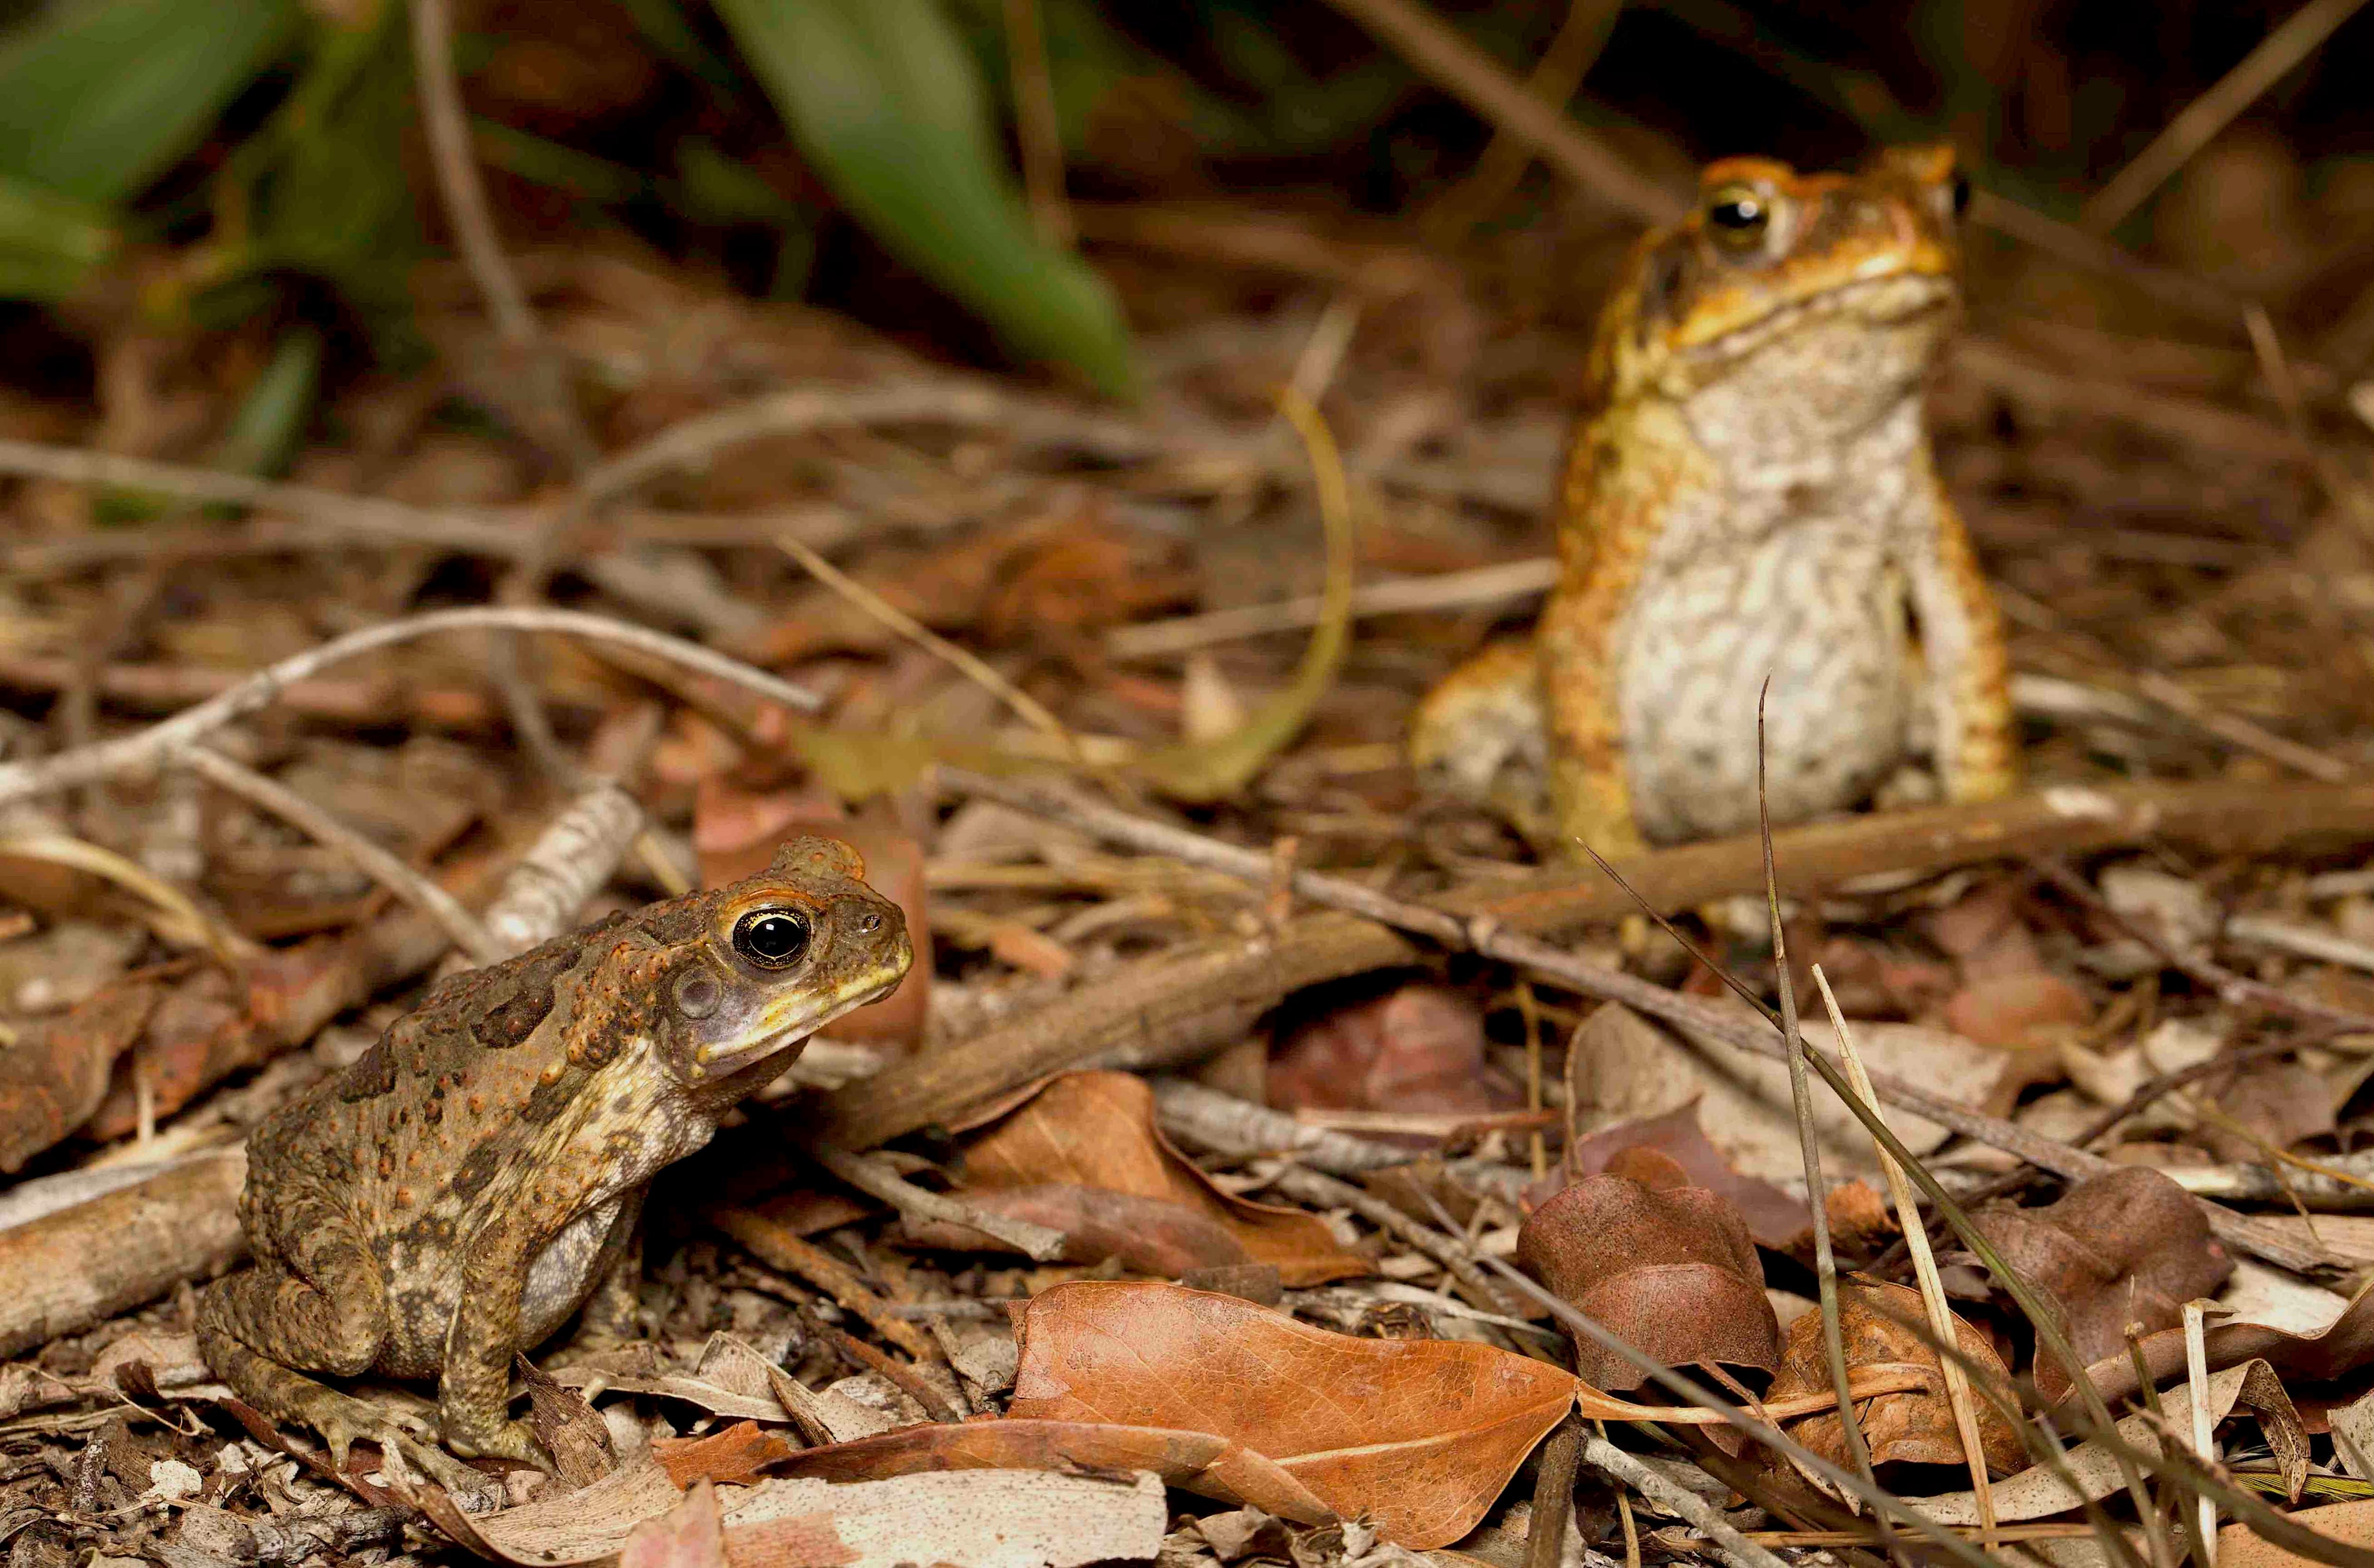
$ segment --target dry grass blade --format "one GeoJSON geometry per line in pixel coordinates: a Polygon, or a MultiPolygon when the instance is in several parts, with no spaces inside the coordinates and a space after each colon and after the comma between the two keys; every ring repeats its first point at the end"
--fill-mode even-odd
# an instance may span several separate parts
{"type": "Polygon", "coordinates": [[[2233,120],[2322,43],[2331,33],[2358,10],[2366,0],[2308,0],[2218,81],[2179,113],[2152,142],[2086,203],[2080,221],[2086,229],[2099,235],[2114,228],[2233,120]]]}
{"type": "MultiPolygon", "coordinates": [[[[1910,1248],[1932,1334],[1940,1345],[1952,1345],[1956,1339],[1953,1320],[1916,1199],[1904,1171],[1883,1150],[1878,1158],[1910,1248]]],[[[1977,1502],[1983,1543],[1992,1544],[1997,1522],[1989,1475],[1969,1377],[1957,1357],[1940,1356],[1940,1366],[1977,1502]]],[[[1846,1019],[1821,965],[1817,962],[1811,969],[1838,1037],[1841,1059],[1858,1095],[1877,1114],[1877,1101],[1846,1019]]]]}
{"type": "Polygon", "coordinates": [[[134,894],[153,914],[149,923],[160,937],[178,946],[205,946],[228,966],[235,966],[259,954],[257,944],[209,917],[181,891],[127,858],[99,845],[63,834],[26,834],[0,839],[0,855],[48,862],[85,872],[134,894]]]}
{"type": "Polygon", "coordinates": [[[934,633],[869,588],[842,572],[807,544],[786,534],[776,543],[820,583],[901,637],[938,657],[1004,702],[1018,717],[1054,740],[1074,764],[1086,766],[1078,738],[1048,709],[977,656],[934,633]]]}
{"type": "MultiPolygon", "coordinates": [[[[1837,1273],[1806,1062],[1808,1052],[1803,1035],[1788,959],[1774,856],[1766,776],[1765,705],[1770,688],[1769,676],[1758,696],[1757,790],[1767,910],[1771,938],[1793,1113],[1796,1121],[1811,1223],[1825,1354],[1838,1396],[1840,1429],[1848,1457],[1856,1472],[1868,1480],[1875,1480],[1871,1453],[1849,1393],[1850,1380],[1839,1305],[1837,1273]]],[[[1745,989],[1737,980],[1725,977],[1735,991],[1745,989]]]]}
{"type": "Polygon", "coordinates": [[[1786,1568],[1780,1558],[1745,1537],[1705,1500],[1602,1437],[1593,1437],[1582,1445],[1581,1457],[1594,1467],[1633,1487],[1661,1507],[1679,1515],[1709,1538],[1714,1552],[1735,1568],[1786,1568]]]}
{"type": "MultiPolygon", "coordinates": [[[[2214,1433],[2206,1399],[2207,1374],[2204,1326],[2205,1314],[2204,1303],[2194,1300],[2182,1306],[2182,1318],[2185,1340],[2187,1381],[2192,1401],[2192,1429],[2189,1434],[2196,1453],[2205,1464],[2216,1461],[2214,1433]]],[[[2197,1540],[2196,1552],[2201,1568],[2214,1568],[2217,1525],[2215,1503],[2205,1495],[2198,1500],[2192,1521],[2197,1540]]]]}

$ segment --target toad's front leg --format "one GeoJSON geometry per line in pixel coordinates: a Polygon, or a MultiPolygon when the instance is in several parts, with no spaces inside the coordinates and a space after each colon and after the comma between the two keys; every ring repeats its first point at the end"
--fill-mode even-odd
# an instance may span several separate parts
{"type": "MultiPolygon", "coordinates": [[[[514,1357],[528,1347],[521,1343],[521,1307],[531,1261],[548,1236],[524,1213],[490,1220],[474,1236],[463,1269],[460,1297],[445,1340],[439,1398],[441,1433],[447,1446],[464,1457],[507,1458],[550,1471],[555,1464],[525,1423],[508,1418],[511,1376],[514,1357]]],[[[533,1200],[523,1206],[531,1211],[538,1206],[533,1200]]]]}

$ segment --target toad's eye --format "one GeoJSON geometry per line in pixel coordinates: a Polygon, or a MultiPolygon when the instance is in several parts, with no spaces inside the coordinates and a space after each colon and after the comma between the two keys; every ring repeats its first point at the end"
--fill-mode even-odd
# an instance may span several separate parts
{"type": "Polygon", "coordinates": [[[731,941],[737,954],[764,968],[784,968],[797,963],[807,952],[811,940],[811,926],[806,917],[793,910],[760,910],[745,916],[735,925],[731,941]]]}
{"type": "Polygon", "coordinates": [[[1772,200],[1763,191],[1747,184],[1726,184],[1709,194],[1704,212],[1709,232],[1724,249],[1739,251],[1760,247],[1772,221],[1772,200]]]}

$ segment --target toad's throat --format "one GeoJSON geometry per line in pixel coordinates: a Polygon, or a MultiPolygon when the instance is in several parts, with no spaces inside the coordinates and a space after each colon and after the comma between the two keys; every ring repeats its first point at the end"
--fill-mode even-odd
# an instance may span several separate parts
{"type": "Polygon", "coordinates": [[[788,996],[769,1002],[738,1038],[702,1046],[697,1052],[695,1059],[704,1068],[732,1070],[788,1048],[840,1017],[888,993],[904,977],[905,965],[850,977],[829,990],[788,996]]]}

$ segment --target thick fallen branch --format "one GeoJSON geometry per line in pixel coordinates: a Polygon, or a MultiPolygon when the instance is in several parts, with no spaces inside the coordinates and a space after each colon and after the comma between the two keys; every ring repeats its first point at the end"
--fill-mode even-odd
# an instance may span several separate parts
{"type": "Polygon", "coordinates": [[[147,1180],[0,1233],[0,1356],[13,1355],[150,1300],[176,1281],[206,1278],[237,1262],[246,1249],[235,1206],[247,1167],[243,1147],[182,1163],[147,1180]]]}
{"type": "MultiPolygon", "coordinates": [[[[1420,935],[1446,947],[1471,951],[1525,968],[1581,993],[1616,1000],[1695,1034],[1778,1059],[1787,1049],[1768,1024],[1578,957],[1524,932],[1518,921],[1531,914],[1538,929],[1553,924],[1535,904],[1503,898],[1478,907],[1438,907],[1397,899],[1365,885],[1317,872],[1299,872],[1291,879],[1295,894],[1420,935]]],[[[1265,883],[1275,874],[1270,856],[1111,808],[1064,789],[943,769],[944,782],[970,793],[1059,820],[1105,838],[1265,883]]],[[[2114,1168],[2109,1161],[1969,1108],[1898,1080],[1875,1075],[1874,1087],[1881,1099],[2074,1180],[2114,1168]]],[[[2032,835],[2057,820],[2169,830],[2169,790],[2127,794],[2125,812],[2109,794],[2081,790],[2086,804],[2065,800],[2028,824],[2032,835]]],[[[2326,1255],[2215,1205],[2204,1203],[2215,1230],[2227,1243],[2286,1268],[2312,1271],[2331,1264],[2326,1255]]],[[[2007,853],[2007,818],[2015,818],[2041,797],[1996,804],[1982,832],[1951,836],[1943,844],[1963,843],[1971,860],[2007,853]]],[[[1694,903],[1737,888],[1710,888],[1679,900],[1655,885],[1651,872],[1661,860],[1695,852],[1686,849],[1644,856],[1631,875],[1652,903],[1694,903]]],[[[2262,790],[2218,790],[2219,810],[2196,821],[2201,829],[2226,823],[2243,794],[2258,811],[2270,813],[2283,793],[2262,790]]],[[[887,1079],[911,1077],[994,1036],[984,1036],[966,1047],[918,1059],[913,1069],[884,1075],[852,1089],[877,1089],[887,1079]]],[[[1760,879],[1762,848],[1756,839],[1698,848],[1719,850],[1744,845],[1748,876],[1760,879]]],[[[2345,790],[2357,813],[2374,812],[2374,790],[2345,790]]],[[[2374,831],[2374,817],[2350,816],[2359,835],[2374,831]]],[[[2311,812],[2293,820],[2296,828],[2310,818],[2329,827],[2336,820],[2311,812]]],[[[1788,883],[1800,892],[1801,865],[1792,863],[1788,883]]],[[[1335,941],[1336,950],[1355,944],[1355,932],[1335,941]]],[[[1873,817],[1852,825],[1890,824],[1889,817],[1873,817]]],[[[843,1120],[836,1128],[842,1139],[854,1141],[843,1120]]],[[[1926,840],[1933,854],[1944,846],[1933,836],[1926,840]]],[[[1581,902],[1569,888],[1567,907],[1581,902]]],[[[845,1107],[853,1091],[834,1097],[845,1107]]]]}
{"type": "MultiPolygon", "coordinates": [[[[1138,1067],[1179,1062],[1240,1037],[1292,990],[1345,976],[1426,961],[1426,948],[1386,925],[1332,910],[1296,918],[1270,937],[1215,939],[1145,963],[1010,1023],[837,1092],[827,1101],[831,1139],[862,1149],[940,1120],[1043,1074],[1091,1065],[1138,1067]]],[[[1787,830],[1775,837],[1776,860],[1792,893],[1804,896],[1878,874],[1925,874],[1990,860],[2043,853],[2081,854],[2162,838],[2230,854],[2348,845],[2374,837],[2374,785],[2284,787],[2171,784],[2103,790],[2054,788],[2001,802],[1871,815],[1787,830]]],[[[1486,916],[1511,932],[1555,934],[1632,913],[1630,899],[1604,878],[1554,872],[1530,888],[1447,894],[1440,906],[1463,917],[1486,916]]],[[[1617,869],[1656,907],[1674,911],[1762,887],[1761,848],[1750,837],[1628,856],[1617,869]]],[[[981,780],[983,794],[1025,788],[981,780]]]]}

